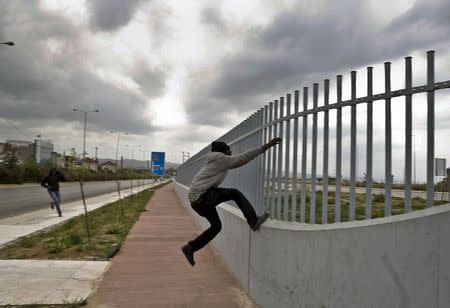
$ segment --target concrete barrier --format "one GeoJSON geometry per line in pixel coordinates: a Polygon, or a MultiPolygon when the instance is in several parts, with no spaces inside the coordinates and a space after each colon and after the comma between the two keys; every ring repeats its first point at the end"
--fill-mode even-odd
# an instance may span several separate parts
{"type": "MultiPolygon", "coordinates": [[[[405,307],[432,307],[445,308],[450,307],[450,204],[406,214],[371,220],[323,225],[315,225],[269,221],[257,232],[251,232],[243,216],[238,209],[226,204],[218,205],[218,211],[223,223],[222,231],[213,243],[243,287],[256,302],[263,307],[405,307]]],[[[177,184],[176,189],[181,201],[189,208],[187,198],[187,187],[177,184]]],[[[203,228],[209,227],[209,223],[192,211],[193,215],[203,228]]]]}

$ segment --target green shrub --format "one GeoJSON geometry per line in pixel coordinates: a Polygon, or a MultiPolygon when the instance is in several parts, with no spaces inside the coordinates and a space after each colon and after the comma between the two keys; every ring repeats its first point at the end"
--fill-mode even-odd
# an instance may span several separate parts
{"type": "Polygon", "coordinates": [[[111,224],[106,227],[106,234],[120,234],[122,230],[122,226],[118,224],[111,224]]]}
{"type": "Polygon", "coordinates": [[[66,239],[69,244],[76,245],[83,243],[81,235],[77,233],[69,233],[66,238],[66,239]]]}
{"type": "Polygon", "coordinates": [[[65,247],[63,239],[62,239],[58,237],[52,237],[46,240],[45,241],[45,245],[49,253],[53,254],[57,254],[61,252],[65,247]]]}

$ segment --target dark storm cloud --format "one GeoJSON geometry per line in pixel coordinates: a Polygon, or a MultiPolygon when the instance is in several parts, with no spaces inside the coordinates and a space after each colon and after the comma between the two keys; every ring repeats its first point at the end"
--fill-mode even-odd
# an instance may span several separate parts
{"type": "MultiPolygon", "coordinates": [[[[325,78],[332,78],[337,74],[346,74],[349,70],[372,63],[387,61],[397,57],[405,56],[415,50],[426,50],[433,44],[448,43],[450,38],[450,3],[444,0],[428,2],[419,1],[408,11],[394,20],[391,24],[382,27],[371,13],[367,5],[361,1],[346,0],[337,2],[330,1],[320,13],[311,15],[304,14],[300,7],[283,12],[276,17],[271,24],[262,29],[256,29],[248,35],[241,52],[224,59],[219,67],[215,70],[216,75],[208,81],[208,86],[196,91],[187,107],[191,120],[200,123],[210,124],[213,120],[207,116],[209,109],[215,114],[214,121],[221,123],[225,122],[223,118],[232,111],[250,112],[294,89],[298,89],[325,78]]],[[[222,24],[221,15],[208,13],[207,23],[222,24]]]]}
{"type": "Polygon", "coordinates": [[[154,98],[159,96],[163,94],[164,89],[165,85],[165,80],[168,76],[168,71],[160,68],[156,68],[152,69],[148,68],[144,63],[140,63],[142,64],[136,66],[136,70],[132,73],[133,79],[136,82],[140,85],[141,89],[145,94],[149,98],[154,98]]]}
{"type": "Polygon", "coordinates": [[[91,27],[95,30],[104,31],[114,31],[127,24],[132,18],[135,12],[142,0],[92,0],[88,2],[91,9],[92,14],[90,17],[90,23],[91,27]]]}
{"type": "MultiPolygon", "coordinates": [[[[99,108],[102,112],[89,115],[96,120],[91,124],[96,131],[120,130],[135,134],[146,134],[155,130],[144,116],[146,109],[146,100],[129,90],[119,88],[98,78],[84,63],[89,55],[77,29],[66,19],[40,10],[37,2],[21,1],[10,1],[1,6],[2,16],[15,16],[14,20],[6,18],[7,22],[3,21],[0,28],[1,38],[5,40],[12,40],[17,44],[13,47],[3,46],[0,50],[0,111],[11,120],[20,123],[22,128],[34,130],[33,123],[39,123],[43,126],[53,123],[60,126],[68,122],[78,122],[82,120],[81,114],[73,112],[72,108],[90,109],[99,108]],[[49,41],[54,41],[60,50],[55,53],[49,52],[49,41]]],[[[164,76],[150,75],[143,69],[142,74],[148,82],[142,87],[160,94],[164,76]]]]}
{"type": "Polygon", "coordinates": [[[225,34],[230,30],[228,25],[224,19],[222,14],[221,13],[217,8],[211,7],[207,7],[202,11],[201,16],[201,21],[203,24],[212,26],[217,29],[220,33],[225,33],[225,34]]]}

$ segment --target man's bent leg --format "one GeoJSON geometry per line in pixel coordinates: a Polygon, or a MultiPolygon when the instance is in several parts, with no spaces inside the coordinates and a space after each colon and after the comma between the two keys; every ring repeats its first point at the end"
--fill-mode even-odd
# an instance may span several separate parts
{"type": "Polygon", "coordinates": [[[249,226],[253,226],[258,222],[258,217],[254,209],[250,203],[247,199],[238,189],[230,188],[215,188],[216,197],[217,195],[216,200],[217,204],[231,200],[235,202],[242,212],[247,221],[249,226]]]}
{"type": "Polygon", "coordinates": [[[221,230],[222,226],[219,216],[216,209],[214,205],[208,204],[202,204],[198,206],[203,206],[208,207],[199,211],[198,211],[193,207],[196,212],[207,219],[211,225],[211,226],[196,238],[188,243],[189,246],[192,250],[194,252],[199,250],[209,243],[221,230]]]}

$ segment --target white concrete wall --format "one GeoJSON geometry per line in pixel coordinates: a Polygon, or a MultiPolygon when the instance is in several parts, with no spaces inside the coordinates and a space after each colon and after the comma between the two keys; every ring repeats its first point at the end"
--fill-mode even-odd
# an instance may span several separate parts
{"type": "MultiPolygon", "coordinates": [[[[217,208],[223,223],[222,231],[213,243],[241,284],[251,297],[262,307],[390,307],[432,307],[445,308],[450,307],[450,204],[407,214],[372,220],[324,225],[314,225],[268,221],[259,232],[251,232],[241,212],[230,205],[222,204],[217,208]]],[[[187,198],[187,188],[177,184],[177,192],[182,202],[189,208],[187,198]]],[[[193,212],[194,216],[205,229],[209,224],[202,218],[193,212]]]]}

